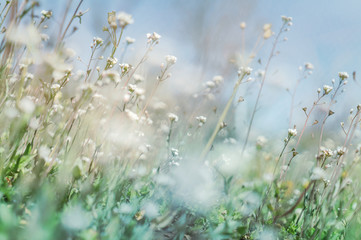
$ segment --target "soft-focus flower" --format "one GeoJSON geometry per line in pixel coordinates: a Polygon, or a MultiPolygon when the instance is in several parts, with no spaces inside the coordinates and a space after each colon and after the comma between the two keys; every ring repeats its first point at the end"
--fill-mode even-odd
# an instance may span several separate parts
{"type": "Polygon", "coordinates": [[[172,65],[176,63],[177,59],[176,57],[171,55],[167,55],[165,58],[168,65],[172,65]]]}
{"type": "Polygon", "coordinates": [[[172,122],[177,122],[178,120],[178,116],[173,113],[169,113],[168,116],[169,120],[172,122]]]}
{"type": "Polygon", "coordinates": [[[347,72],[339,72],[338,74],[341,80],[347,79],[349,76],[347,72]]]}
{"type": "Polygon", "coordinates": [[[123,28],[130,24],[134,23],[134,21],[132,17],[133,16],[124,12],[119,12],[118,14],[117,12],[116,18],[118,22],[120,28],[123,28]]]}
{"type": "Polygon", "coordinates": [[[288,129],[288,135],[293,137],[297,135],[297,130],[295,129],[288,129]]]}
{"type": "Polygon", "coordinates": [[[146,35],[148,40],[148,43],[155,42],[157,42],[161,37],[161,35],[160,35],[155,32],[154,32],[151,34],[149,33],[146,35]]]}
{"type": "Polygon", "coordinates": [[[333,87],[328,85],[324,85],[323,88],[325,96],[326,95],[330,93],[332,91],[333,87]]]}

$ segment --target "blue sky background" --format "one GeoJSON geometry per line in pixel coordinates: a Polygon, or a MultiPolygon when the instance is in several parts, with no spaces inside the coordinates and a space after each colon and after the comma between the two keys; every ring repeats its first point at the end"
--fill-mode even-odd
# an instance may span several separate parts
{"type": "MultiPolygon", "coordinates": [[[[127,28],[125,35],[138,39],[131,51],[127,53],[126,60],[133,61],[141,56],[146,46],[145,34],[154,31],[162,35],[162,39],[149,60],[149,64],[159,65],[164,55],[171,54],[178,57],[178,61],[173,70],[172,82],[166,85],[168,91],[174,94],[190,93],[196,91],[204,81],[210,80],[212,76],[219,74],[224,75],[227,86],[224,90],[224,100],[228,97],[236,77],[236,70],[227,60],[241,50],[241,32],[239,26],[241,21],[247,22],[246,37],[246,48],[251,49],[264,23],[272,23],[272,30],[276,33],[281,25],[281,15],[291,16],[293,20],[291,31],[286,33],[287,41],[278,45],[279,55],[273,59],[260,104],[262,114],[256,115],[256,134],[271,133],[276,129],[284,129],[288,127],[288,120],[290,97],[285,88],[292,88],[299,75],[298,67],[306,62],[312,63],[315,67],[312,75],[300,84],[296,98],[295,123],[300,126],[304,122],[303,106],[310,106],[317,96],[316,89],[324,84],[331,84],[331,78],[337,78],[337,72],[345,71],[352,75],[353,70],[357,72],[359,84],[361,84],[361,1],[320,0],[316,1],[309,0],[297,1],[279,0],[275,1],[265,0],[242,1],[230,0],[206,0],[202,1],[180,0],[145,0],[111,1],[85,0],[80,10],[90,9],[83,19],[83,23],[78,32],[68,39],[69,46],[77,50],[78,55],[87,60],[90,53],[89,45],[94,36],[106,37],[101,29],[107,24],[107,11],[124,11],[133,15],[135,22],[127,28]]],[[[349,78],[349,84],[334,109],[340,115],[335,115],[335,122],[345,120],[344,114],[361,102],[361,88],[349,78]]],[[[247,125],[249,113],[253,106],[254,96],[258,90],[257,84],[242,87],[239,94],[245,96],[245,103],[236,109],[235,119],[238,123],[247,125]]],[[[67,1],[43,1],[44,8],[53,9],[55,18],[59,20],[67,1]]],[[[265,62],[272,44],[272,40],[267,42],[258,57],[265,62]]],[[[261,67],[255,61],[251,66],[256,70],[261,67]]]]}

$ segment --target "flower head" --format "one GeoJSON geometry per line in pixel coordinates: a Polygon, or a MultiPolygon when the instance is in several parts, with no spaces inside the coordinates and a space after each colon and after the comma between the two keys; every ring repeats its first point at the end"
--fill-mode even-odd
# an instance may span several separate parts
{"type": "Polygon", "coordinates": [[[118,14],[117,12],[116,18],[118,22],[120,28],[123,28],[130,24],[134,23],[134,21],[132,17],[133,16],[124,12],[119,12],[118,14]]]}
{"type": "Polygon", "coordinates": [[[166,61],[168,65],[172,65],[176,63],[177,59],[176,57],[171,55],[166,55],[168,56],[165,56],[166,61]]]}

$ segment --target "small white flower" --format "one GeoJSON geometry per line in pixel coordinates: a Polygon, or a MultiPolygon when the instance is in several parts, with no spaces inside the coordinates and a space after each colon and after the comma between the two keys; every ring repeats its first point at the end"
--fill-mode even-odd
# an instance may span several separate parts
{"type": "Polygon", "coordinates": [[[149,33],[146,35],[148,40],[148,43],[153,42],[154,42],[158,41],[161,37],[161,35],[160,35],[155,32],[154,32],[151,34],[149,33]]]}
{"type": "Polygon", "coordinates": [[[93,45],[98,46],[102,46],[104,41],[102,38],[98,37],[94,37],[93,40],[93,45]]]}
{"type": "Polygon", "coordinates": [[[117,71],[113,70],[107,70],[102,73],[102,77],[108,80],[110,80],[116,83],[119,83],[121,80],[120,75],[117,71]]]}
{"type": "Polygon", "coordinates": [[[222,76],[218,75],[213,77],[213,81],[216,85],[220,85],[223,81],[224,80],[222,76]]]}
{"type": "Polygon", "coordinates": [[[116,16],[117,22],[118,20],[119,27],[123,28],[130,24],[133,24],[134,22],[133,18],[131,17],[133,16],[124,12],[119,12],[116,16]]]}
{"type": "Polygon", "coordinates": [[[309,63],[305,63],[305,69],[308,70],[313,70],[314,68],[313,64],[309,63]]]}
{"type": "Polygon", "coordinates": [[[44,18],[50,18],[52,15],[52,11],[48,10],[49,11],[45,10],[42,10],[41,13],[44,18]]]}
{"type": "Polygon", "coordinates": [[[169,113],[168,116],[169,120],[172,122],[177,122],[178,120],[178,116],[173,113],[169,113]]]}
{"type": "Polygon", "coordinates": [[[297,135],[297,130],[295,129],[288,129],[288,134],[289,136],[293,136],[293,137],[297,135]]]}
{"type": "Polygon", "coordinates": [[[336,155],[341,156],[345,154],[346,150],[346,148],[344,147],[339,147],[341,146],[337,147],[336,154],[336,155]]]}
{"type": "Polygon", "coordinates": [[[171,148],[171,150],[172,156],[176,157],[179,156],[179,150],[175,148],[171,148]]]}
{"type": "Polygon", "coordinates": [[[339,72],[338,74],[341,80],[347,79],[349,76],[347,72],[339,72]]]}
{"type": "Polygon", "coordinates": [[[176,57],[171,55],[167,55],[165,58],[168,65],[172,65],[176,63],[177,59],[176,57]]]}
{"type": "Polygon", "coordinates": [[[287,23],[292,21],[292,17],[281,16],[282,20],[287,23]]]}
{"type": "Polygon", "coordinates": [[[135,39],[130,37],[126,37],[126,39],[125,39],[127,44],[129,45],[135,42],[136,40],[135,39]]]}
{"type": "Polygon", "coordinates": [[[259,136],[256,141],[256,146],[259,148],[265,147],[263,146],[268,142],[267,138],[266,138],[263,136],[259,136]]]}
{"type": "Polygon", "coordinates": [[[29,114],[33,113],[33,112],[35,109],[35,105],[33,101],[28,97],[24,97],[24,98],[20,100],[19,105],[20,110],[24,112],[25,113],[29,114]]]}
{"type": "Polygon", "coordinates": [[[115,58],[108,57],[107,62],[109,64],[113,66],[118,62],[117,58],[113,57],[115,58]]]}
{"type": "Polygon", "coordinates": [[[244,73],[246,75],[250,75],[253,69],[249,67],[241,67],[238,74],[239,74],[239,76],[244,73]]]}
{"type": "Polygon", "coordinates": [[[130,110],[128,109],[126,109],[125,112],[129,118],[130,119],[133,121],[138,121],[139,119],[138,115],[130,110]]]}
{"type": "Polygon", "coordinates": [[[39,157],[47,162],[51,161],[50,160],[49,156],[51,151],[50,150],[47,146],[43,145],[38,149],[38,153],[39,157]]]}
{"type": "Polygon", "coordinates": [[[318,167],[317,167],[313,169],[311,177],[311,180],[317,180],[322,179],[324,178],[326,174],[324,170],[322,168],[318,167]]]}
{"type": "Polygon", "coordinates": [[[205,116],[198,116],[197,118],[196,116],[196,120],[200,121],[199,122],[199,127],[203,126],[202,125],[206,123],[207,119],[205,116]]]}
{"type": "Polygon", "coordinates": [[[246,27],[246,23],[245,22],[241,22],[240,24],[240,28],[243,29],[247,28],[246,27]]]}
{"type": "Polygon", "coordinates": [[[212,81],[207,81],[205,85],[210,88],[214,88],[216,85],[216,83],[212,81]]]}
{"type": "Polygon", "coordinates": [[[330,93],[332,91],[333,87],[328,85],[324,85],[323,88],[325,96],[326,95],[330,93]]]}

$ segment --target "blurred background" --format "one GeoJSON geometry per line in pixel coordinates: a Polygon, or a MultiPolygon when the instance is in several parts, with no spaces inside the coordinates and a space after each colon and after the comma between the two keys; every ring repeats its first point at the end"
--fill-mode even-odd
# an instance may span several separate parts
{"type": "MultiPolygon", "coordinates": [[[[169,102],[174,102],[174,107],[180,111],[191,111],[195,100],[192,96],[204,89],[204,84],[216,75],[223,75],[224,84],[220,92],[215,96],[214,106],[222,109],[230,95],[237,77],[237,67],[231,61],[240,57],[242,41],[241,21],[246,23],[245,36],[245,54],[249,53],[263,30],[264,24],[271,23],[273,32],[277,33],[282,25],[281,15],[292,17],[294,22],[289,31],[283,34],[289,40],[280,42],[277,46],[278,55],[273,57],[255,118],[252,136],[264,135],[269,137],[274,134],[285,136],[288,127],[292,92],[300,75],[299,67],[309,62],[313,64],[314,68],[311,75],[301,81],[296,92],[293,122],[300,129],[306,119],[302,108],[306,106],[310,108],[317,97],[316,90],[326,84],[331,85],[331,79],[338,79],[338,72],[348,72],[350,76],[346,91],[337,98],[338,102],[332,109],[336,113],[329,123],[329,128],[333,128],[335,133],[340,132],[339,122],[346,121],[349,110],[361,102],[361,65],[360,61],[361,51],[361,13],[361,1],[337,1],[319,0],[290,1],[282,0],[277,1],[261,0],[248,1],[230,0],[226,1],[216,0],[193,1],[171,0],[98,1],[94,0],[86,0],[81,7],[81,11],[90,10],[83,16],[81,25],[76,21],[77,31],[67,38],[68,47],[76,50],[78,56],[85,62],[89,59],[91,39],[96,36],[107,38],[102,28],[107,25],[107,11],[124,11],[133,15],[134,23],[126,28],[125,35],[137,40],[127,51],[123,61],[133,64],[137,63],[146,50],[146,33],[157,32],[162,36],[160,43],[151,54],[144,68],[140,70],[144,76],[153,76],[159,70],[159,66],[167,54],[175,55],[179,60],[172,70],[172,77],[164,83],[160,91],[169,102]],[[356,80],[351,77],[355,70],[356,80]]],[[[229,118],[239,138],[244,137],[261,81],[256,80],[242,85],[236,98],[243,97],[244,101],[234,105],[229,118]]],[[[263,69],[271,50],[275,38],[271,37],[266,43],[250,65],[255,71],[263,69]]],[[[68,1],[56,1],[42,0],[42,7],[54,12],[54,21],[60,21],[68,1]]],[[[323,118],[321,106],[315,116],[315,120],[323,118]]],[[[202,109],[198,115],[207,115],[213,108],[207,110],[202,109]]],[[[71,6],[74,10],[78,2],[74,0],[71,6]]],[[[85,70],[86,66],[79,63],[79,67],[85,70]]]]}

